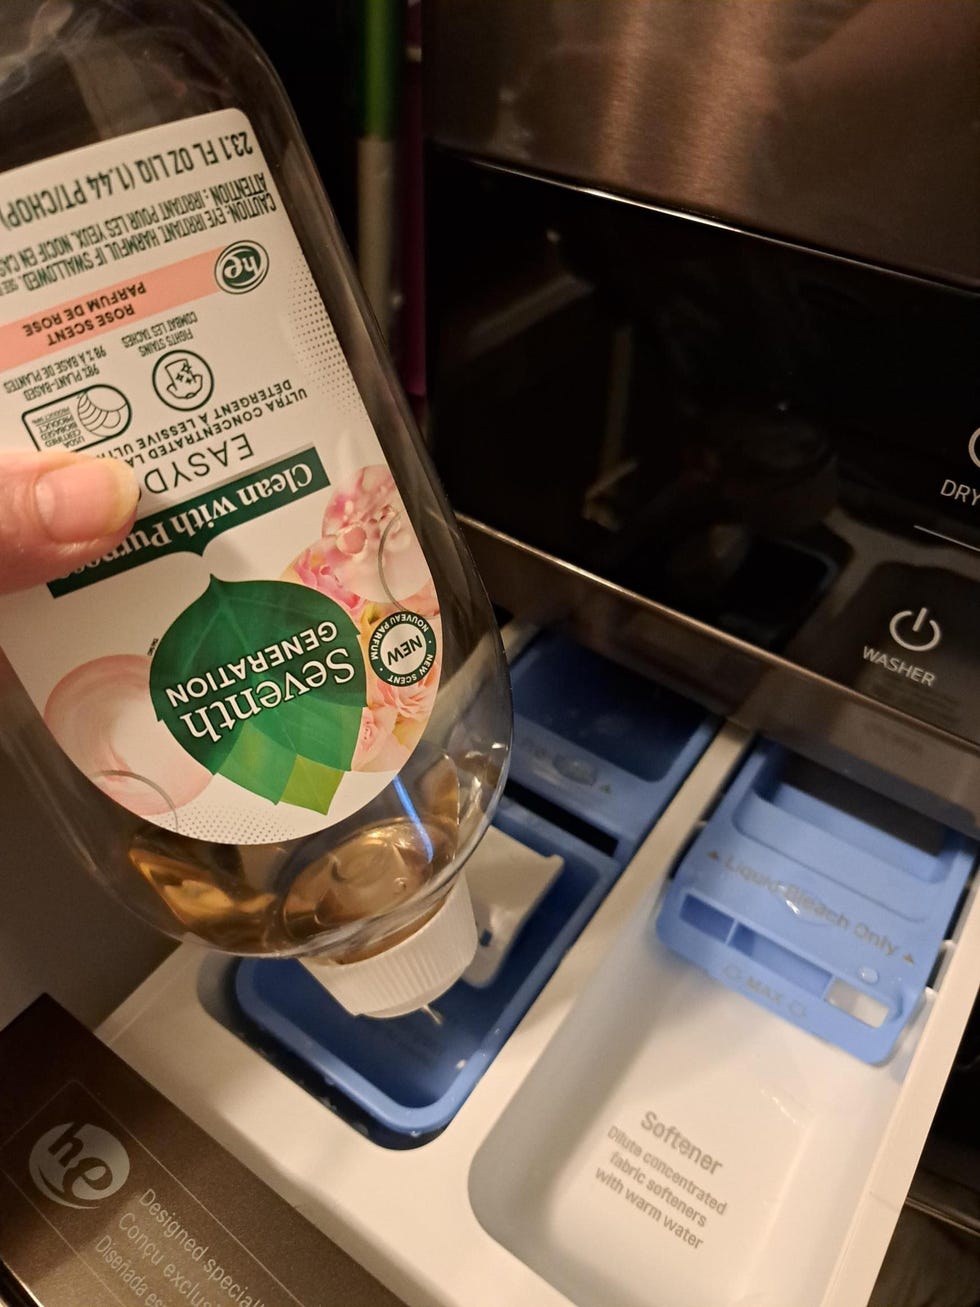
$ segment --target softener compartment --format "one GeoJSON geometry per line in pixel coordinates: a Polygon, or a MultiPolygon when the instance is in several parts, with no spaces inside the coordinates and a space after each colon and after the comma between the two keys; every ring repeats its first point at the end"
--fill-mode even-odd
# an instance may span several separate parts
{"type": "Polygon", "coordinates": [[[840,1272],[860,1214],[870,1223],[891,1221],[905,1188],[895,1177],[905,1138],[915,1138],[924,1085],[936,1074],[948,1015],[937,1011],[936,999],[954,955],[978,848],[964,837],[766,741],[751,748],[721,796],[704,815],[667,880],[627,924],[602,968],[476,1155],[470,1174],[470,1199],[484,1229],[580,1307],[811,1307],[867,1300],[874,1270],[840,1272]],[[861,1273],[871,1275],[861,1298],[861,1273]]]}
{"type": "Polygon", "coordinates": [[[296,961],[242,961],[233,972],[231,988],[239,1033],[301,1084],[380,1145],[402,1148],[424,1143],[448,1125],[712,739],[718,723],[690,701],[551,633],[537,639],[512,667],[516,731],[510,777],[493,826],[466,866],[480,934],[477,955],[464,978],[426,1010],[386,1021],[349,1016],[296,961]]]}

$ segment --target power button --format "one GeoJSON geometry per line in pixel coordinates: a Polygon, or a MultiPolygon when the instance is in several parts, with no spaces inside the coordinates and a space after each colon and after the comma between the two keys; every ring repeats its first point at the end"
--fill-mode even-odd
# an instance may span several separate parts
{"type": "Polygon", "coordinates": [[[942,637],[941,629],[937,622],[929,617],[929,611],[925,606],[916,611],[912,610],[903,610],[894,614],[890,621],[889,628],[892,638],[905,649],[916,652],[926,652],[937,647],[942,637]]]}

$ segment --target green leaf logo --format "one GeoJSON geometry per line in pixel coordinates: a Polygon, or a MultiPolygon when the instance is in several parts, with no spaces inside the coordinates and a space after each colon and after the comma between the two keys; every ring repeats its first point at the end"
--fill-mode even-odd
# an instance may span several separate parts
{"type": "Polygon", "coordinates": [[[150,689],[156,715],[197,762],[271,802],[287,802],[325,814],[356,748],[366,699],[364,663],[354,622],[338,604],[316,591],[293,583],[276,581],[224,582],[212,577],[208,589],[175,620],[161,639],[151,663],[150,689]]]}

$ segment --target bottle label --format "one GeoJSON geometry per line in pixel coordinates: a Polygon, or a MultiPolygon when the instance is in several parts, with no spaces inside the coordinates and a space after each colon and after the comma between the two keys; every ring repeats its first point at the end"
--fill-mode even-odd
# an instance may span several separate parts
{"type": "Polygon", "coordinates": [[[50,584],[0,600],[0,643],[52,733],[76,766],[110,797],[151,822],[192,837],[239,844],[275,842],[310,835],[356,812],[388,785],[410,757],[429,719],[441,672],[440,608],[428,565],[249,121],[238,110],[224,110],[99,143],[0,175],[0,447],[125,459],[142,484],[137,520],[129,536],[107,556],[50,584]]]}

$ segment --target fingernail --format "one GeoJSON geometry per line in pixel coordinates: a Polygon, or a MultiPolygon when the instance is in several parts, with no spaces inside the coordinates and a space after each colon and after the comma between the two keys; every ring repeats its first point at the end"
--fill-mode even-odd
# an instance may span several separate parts
{"type": "Polygon", "coordinates": [[[80,460],[47,473],[38,479],[34,488],[37,513],[49,536],[55,542],[65,544],[89,541],[113,534],[124,525],[133,512],[138,498],[138,487],[135,476],[127,464],[110,458],[80,460]]]}

